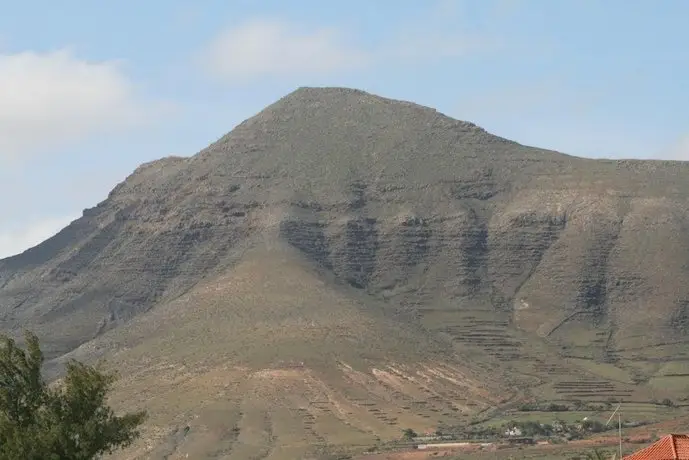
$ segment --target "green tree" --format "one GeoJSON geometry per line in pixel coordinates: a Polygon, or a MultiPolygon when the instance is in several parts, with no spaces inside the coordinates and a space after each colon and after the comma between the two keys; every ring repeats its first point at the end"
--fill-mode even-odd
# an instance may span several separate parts
{"type": "Polygon", "coordinates": [[[411,440],[417,437],[418,436],[416,432],[413,429],[409,428],[408,428],[403,430],[403,438],[407,440],[411,440]]]}
{"type": "Polygon", "coordinates": [[[602,422],[595,420],[586,420],[582,422],[582,430],[586,432],[597,433],[602,432],[606,430],[606,426],[602,422]]]}
{"type": "Polygon", "coordinates": [[[144,411],[117,416],[107,404],[106,398],[115,380],[115,375],[76,361],[67,362],[64,380],[50,387],[42,378],[41,369],[44,359],[38,339],[33,333],[25,332],[26,349],[21,349],[12,338],[0,335],[0,460],[91,460],[131,444],[139,435],[138,428],[147,416],[144,411]]]}
{"type": "Polygon", "coordinates": [[[675,403],[670,399],[669,398],[665,398],[661,403],[663,405],[669,407],[675,407],[675,403]]]}

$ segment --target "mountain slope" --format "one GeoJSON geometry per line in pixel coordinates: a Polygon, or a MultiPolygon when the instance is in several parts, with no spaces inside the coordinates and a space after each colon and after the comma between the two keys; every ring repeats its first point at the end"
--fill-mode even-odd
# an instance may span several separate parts
{"type": "MultiPolygon", "coordinates": [[[[207,372],[246,390],[255,375],[271,375],[270,392],[290,387],[302,395],[315,384],[341,405],[384,400],[387,410],[402,410],[396,417],[421,429],[444,423],[465,423],[471,413],[531,396],[543,399],[648,399],[680,394],[672,381],[683,374],[667,370],[686,362],[689,286],[684,282],[689,268],[689,165],[678,162],[589,160],[520,145],[424,107],[343,88],[300,88],[267,108],[191,158],[168,158],[142,165],[102,202],[51,239],[15,257],[0,261],[0,327],[14,334],[25,325],[38,331],[56,364],[69,355],[91,360],[105,355],[131,376],[121,393],[125,406],[139,380],[147,385],[178,375],[161,365],[139,369],[135,364],[141,359],[187,369],[188,386],[201,385],[204,401],[220,401],[217,390],[202,383],[207,372]],[[342,396],[354,383],[340,384],[350,365],[360,379],[378,379],[393,368],[408,376],[450,369],[469,383],[467,389],[436,389],[433,399],[415,383],[394,395],[365,384],[358,397],[342,396]],[[478,405],[448,409],[462,391],[478,405]],[[446,405],[424,413],[422,401],[446,405]],[[493,388],[489,398],[479,386],[493,388]]],[[[351,423],[372,438],[396,436],[401,428],[374,428],[362,413],[345,422],[341,416],[334,424],[351,423]]],[[[151,407],[161,408],[183,393],[180,388],[149,393],[151,407]]],[[[185,410],[178,408],[154,422],[167,427],[185,410]]],[[[272,409],[300,406],[277,395],[272,409]]],[[[328,445],[327,427],[315,431],[328,445]]],[[[234,431],[215,435],[232,440],[234,431]]],[[[231,404],[240,413],[241,398],[231,404]]]]}
{"type": "Polygon", "coordinates": [[[500,392],[500,385],[487,383],[444,343],[427,338],[418,328],[401,325],[385,317],[375,304],[365,304],[346,286],[334,287],[327,275],[317,271],[290,248],[258,243],[231,271],[203,282],[183,296],[132,320],[126,327],[114,329],[67,356],[85,360],[115,350],[108,361],[123,374],[114,402],[118,407],[147,407],[153,417],[140,447],[155,445],[154,451],[140,454],[146,458],[165,453],[176,438],[177,428],[193,427],[175,450],[199,459],[222,450],[232,458],[241,459],[278,450],[277,458],[301,458],[318,446],[349,444],[372,445],[379,438],[396,438],[403,428],[428,429],[440,423],[455,422],[515,395],[500,392]]]}

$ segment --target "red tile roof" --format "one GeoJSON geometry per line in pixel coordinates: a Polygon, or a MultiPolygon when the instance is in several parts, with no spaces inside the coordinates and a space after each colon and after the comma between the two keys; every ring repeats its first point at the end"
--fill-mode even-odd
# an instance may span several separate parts
{"type": "Polygon", "coordinates": [[[655,443],[649,446],[623,458],[625,460],[689,460],[689,435],[680,435],[672,434],[662,438],[655,443]]]}

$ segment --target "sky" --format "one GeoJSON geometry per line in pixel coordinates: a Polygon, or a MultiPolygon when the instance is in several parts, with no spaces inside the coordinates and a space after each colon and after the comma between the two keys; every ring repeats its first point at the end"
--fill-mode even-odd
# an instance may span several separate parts
{"type": "Polygon", "coordinates": [[[476,123],[491,132],[526,144],[589,157],[689,160],[689,26],[689,1],[677,0],[350,0],[346,2],[303,0],[160,0],[103,2],[68,0],[0,0],[0,258],[16,254],[46,239],[100,201],[139,164],[170,155],[192,155],[274,101],[301,86],[346,86],[430,106],[452,117],[476,123]]]}

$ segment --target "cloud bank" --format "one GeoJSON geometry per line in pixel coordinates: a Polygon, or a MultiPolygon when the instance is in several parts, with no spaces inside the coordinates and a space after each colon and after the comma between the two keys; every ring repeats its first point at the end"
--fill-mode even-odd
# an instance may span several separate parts
{"type": "Polygon", "coordinates": [[[431,10],[431,20],[420,18],[421,25],[416,23],[400,29],[374,45],[364,46],[358,44],[344,31],[328,27],[313,27],[276,18],[255,18],[225,29],[218,33],[198,54],[201,66],[210,77],[229,84],[245,84],[261,78],[298,77],[333,75],[352,71],[369,70],[376,65],[446,58],[457,58],[473,52],[490,49],[496,45],[494,40],[469,33],[456,32],[456,24],[451,30],[436,23],[438,13],[448,14],[447,7],[442,5],[444,10],[431,10]]]}
{"type": "Polygon", "coordinates": [[[0,54],[0,162],[7,163],[54,151],[70,143],[100,133],[127,128],[143,123],[150,118],[154,107],[141,102],[136,93],[134,83],[124,74],[119,61],[91,62],[77,58],[67,48],[56,52],[42,53],[28,51],[15,54],[0,54]]]}

